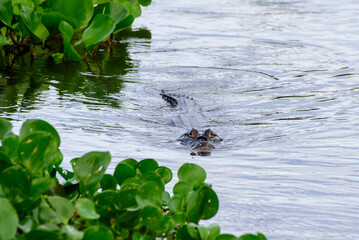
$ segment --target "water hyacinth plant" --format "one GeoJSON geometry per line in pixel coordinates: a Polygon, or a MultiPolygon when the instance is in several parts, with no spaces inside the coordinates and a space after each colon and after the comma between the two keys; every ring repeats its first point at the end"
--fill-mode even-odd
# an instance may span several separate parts
{"type": "Polygon", "coordinates": [[[0,239],[111,239],[134,239],[138,240],[163,239],[206,240],[230,240],[234,239],[249,240],[265,240],[265,236],[259,233],[257,235],[247,234],[238,238],[229,234],[220,234],[220,227],[216,224],[205,226],[198,225],[201,219],[210,219],[217,213],[219,205],[217,196],[210,185],[205,183],[206,171],[196,164],[184,163],[178,171],[178,181],[174,186],[172,195],[165,190],[165,185],[172,180],[172,171],[166,167],[160,166],[154,159],[146,159],[139,161],[132,159],[126,159],[117,164],[113,174],[105,173],[111,159],[110,152],[90,152],[80,157],[71,160],[72,172],[61,167],[63,156],[59,149],[60,137],[56,130],[48,123],[42,120],[28,120],[23,123],[19,135],[13,134],[11,122],[0,118],[0,216],[7,216],[0,218],[0,239]]]}
{"type": "Polygon", "coordinates": [[[64,59],[74,61],[80,61],[83,57],[76,51],[75,46],[82,45],[86,50],[86,52],[92,52],[100,43],[109,39],[111,35],[115,34],[131,26],[135,19],[141,15],[141,6],[147,6],[151,4],[151,0],[46,0],[0,0],[0,49],[5,48],[5,54],[18,53],[29,50],[33,56],[34,46],[41,46],[42,51],[53,55],[55,59],[64,59]]]}

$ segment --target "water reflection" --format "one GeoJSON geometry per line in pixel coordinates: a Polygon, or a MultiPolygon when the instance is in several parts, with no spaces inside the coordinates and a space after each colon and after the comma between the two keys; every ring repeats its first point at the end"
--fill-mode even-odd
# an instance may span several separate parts
{"type": "Polygon", "coordinates": [[[151,39],[151,32],[145,29],[139,29],[134,31],[127,31],[122,34],[122,38],[114,42],[111,47],[107,46],[101,46],[98,51],[95,57],[88,57],[85,62],[67,62],[56,64],[51,56],[45,55],[40,57],[35,60],[31,60],[29,54],[15,56],[11,66],[6,65],[7,60],[2,55],[0,59],[2,74],[6,79],[0,88],[1,99],[0,100],[1,112],[3,113],[34,109],[41,100],[41,96],[53,86],[57,90],[59,99],[66,95],[70,95],[74,96],[72,100],[91,105],[106,105],[116,108],[121,108],[121,102],[116,98],[112,98],[112,95],[121,92],[124,86],[124,81],[122,77],[128,73],[137,71],[138,65],[131,57],[128,50],[131,44],[129,39],[139,39],[137,38],[151,39]]]}

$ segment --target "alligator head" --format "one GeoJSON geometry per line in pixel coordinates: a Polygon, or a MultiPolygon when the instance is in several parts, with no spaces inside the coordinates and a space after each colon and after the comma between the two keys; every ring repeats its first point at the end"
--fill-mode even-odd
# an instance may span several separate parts
{"type": "Polygon", "coordinates": [[[198,151],[197,155],[206,156],[210,155],[210,151],[214,149],[215,149],[215,144],[223,140],[216,134],[210,129],[205,130],[202,134],[197,130],[193,128],[190,131],[184,134],[179,138],[182,144],[190,147],[194,150],[198,151]]]}

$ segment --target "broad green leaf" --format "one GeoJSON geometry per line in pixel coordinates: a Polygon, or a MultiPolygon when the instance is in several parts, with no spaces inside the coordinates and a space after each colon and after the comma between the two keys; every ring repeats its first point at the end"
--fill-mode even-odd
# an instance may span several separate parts
{"type": "Polygon", "coordinates": [[[152,181],[164,186],[164,182],[160,176],[154,172],[146,172],[141,176],[140,181],[141,185],[142,184],[146,182],[152,181]]]}
{"type": "Polygon", "coordinates": [[[162,178],[165,183],[167,183],[171,181],[172,177],[172,173],[170,169],[166,167],[159,167],[159,168],[155,170],[155,174],[156,173],[162,178]]]}
{"type": "MultiPolygon", "coordinates": [[[[208,236],[208,240],[215,240],[220,234],[220,226],[217,224],[212,224],[210,225],[206,228],[208,232],[209,238],[208,236]]],[[[202,237],[201,231],[199,231],[199,232],[202,237]]]]}
{"type": "Polygon", "coordinates": [[[176,235],[176,240],[198,240],[196,239],[191,237],[187,230],[187,225],[182,226],[177,232],[176,235]]]}
{"type": "Polygon", "coordinates": [[[17,231],[17,227],[19,223],[19,219],[16,211],[10,202],[5,198],[0,197],[0,239],[14,239],[17,231]]]}
{"type": "Polygon", "coordinates": [[[92,193],[98,189],[93,190],[101,180],[111,160],[110,152],[90,152],[79,158],[71,160],[71,163],[74,171],[75,177],[79,180],[80,184],[80,193],[92,192],[92,193]]]}
{"type": "Polygon", "coordinates": [[[173,220],[174,220],[176,224],[183,225],[185,223],[186,217],[185,213],[175,213],[173,216],[173,220]]]}
{"type": "Polygon", "coordinates": [[[50,164],[53,163],[55,157],[57,157],[58,151],[57,144],[49,133],[40,131],[37,132],[35,131],[23,139],[20,143],[18,149],[18,156],[21,164],[31,171],[33,174],[37,174],[41,173],[49,168],[50,164]]]}
{"type": "Polygon", "coordinates": [[[66,236],[66,239],[77,240],[81,240],[83,237],[84,233],[76,229],[74,226],[70,225],[65,225],[67,226],[62,227],[60,231],[60,233],[66,236]]]}
{"type": "Polygon", "coordinates": [[[140,212],[139,216],[139,220],[140,224],[144,225],[148,229],[154,231],[158,230],[161,226],[162,221],[164,217],[163,214],[162,210],[158,207],[151,206],[147,206],[140,212]]]}
{"type": "Polygon", "coordinates": [[[17,150],[19,143],[19,138],[17,135],[13,135],[10,137],[8,137],[2,140],[2,152],[10,159],[12,163],[15,163],[15,160],[17,160],[17,150]]]}
{"type": "Polygon", "coordinates": [[[32,180],[30,191],[30,196],[35,197],[37,197],[44,193],[50,189],[55,186],[55,180],[54,178],[46,177],[42,177],[40,178],[36,178],[32,180]]]}
{"type": "Polygon", "coordinates": [[[113,0],[91,0],[93,1],[93,5],[97,5],[106,3],[111,1],[113,0]]]}
{"type": "Polygon", "coordinates": [[[157,162],[153,159],[144,159],[139,162],[138,163],[136,167],[137,168],[139,168],[143,174],[144,173],[150,171],[154,171],[159,167],[157,162]]]}
{"type": "Polygon", "coordinates": [[[117,181],[117,182],[121,187],[121,185],[123,182],[125,180],[131,177],[134,177],[136,173],[133,167],[125,163],[120,162],[116,167],[114,173],[114,177],[117,181]]]}
{"type": "Polygon", "coordinates": [[[94,202],[90,199],[86,198],[81,198],[76,202],[75,207],[77,211],[80,216],[86,219],[97,219],[101,216],[100,215],[96,213],[94,202]]]}
{"type": "Polygon", "coordinates": [[[35,6],[37,6],[41,4],[47,0],[31,0],[33,1],[35,6]]]}
{"type": "Polygon", "coordinates": [[[110,219],[116,214],[118,213],[117,210],[116,204],[118,203],[122,203],[122,201],[119,201],[119,195],[118,191],[110,190],[106,190],[104,191],[96,194],[93,199],[94,202],[96,207],[96,211],[101,217],[109,220],[110,219]]]}
{"type": "Polygon", "coordinates": [[[169,204],[168,205],[171,212],[175,213],[179,213],[183,212],[184,208],[184,199],[183,197],[178,195],[174,195],[170,200],[169,204]]]}
{"type": "MultiPolygon", "coordinates": [[[[0,119],[0,139],[4,139],[11,131],[12,129],[12,125],[8,120],[1,118],[0,119]]],[[[0,46],[1,44],[1,37],[5,37],[1,35],[0,36],[0,46]]]]}
{"type": "Polygon", "coordinates": [[[162,204],[162,194],[164,190],[164,187],[156,182],[155,182],[150,181],[145,183],[139,188],[136,196],[136,200],[139,206],[142,207],[149,206],[147,205],[154,206],[161,206],[162,204]]]}
{"type": "Polygon", "coordinates": [[[190,184],[186,182],[181,182],[181,181],[177,183],[176,183],[174,187],[173,188],[173,193],[176,195],[185,195],[191,191],[193,190],[193,186],[190,184]]]}
{"type": "Polygon", "coordinates": [[[110,2],[101,6],[103,15],[104,14],[106,14],[113,18],[115,22],[115,24],[117,24],[128,16],[129,14],[125,6],[115,1],[111,1],[113,2],[110,2]]]}
{"type": "Polygon", "coordinates": [[[0,175],[0,196],[3,196],[9,199],[13,204],[22,202],[23,201],[28,197],[30,186],[30,182],[26,174],[25,174],[23,169],[17,166],[13,166],[15,167],[10,167],[4,170],[0,175]]]}
{"type": "Polygon", "coordinates": [[[20,223],[18,224],[18,228],[25,233],[26,233],[30,232],[33,227],[35,223],[35,221],[31,218],[33,217],[28,216],[20,220],[20,223]]]}
{"type": "Polygon", "coordinates": [[[251,234],[246,234],[239,237],[238,240],[266,240],[266,238],[263,234],[259,233],[257,235],[251,234]]]}
{"type": "Polygon", "coordinates": [[[9,27],[11,27],[12,24],[11,24],[13,16],[12,0],[0,0],[0,21],[1,21],[6,25],[9,27]]]}
{"type": "Polygon", "coordinates": [[[62,15],[58,12],[52,11],[51,11],[44,13],[42,16],[42,22],[46,27],[50,33],[56,33],[58,30],[59,32],[59,25],[62,19],[62,15]]]}
{"type": "Polygon", "coordinates": [[[132,15],[134,19],[140,16],[141,14],[141,8],[139,2],[136,0],[113,0],[116,2],[121,4],[126,8],[130,15],[132,15]]]}
{"type": "Polygon", "coordinates": [[[217,240],[238,240],[238,238],[233,235],[229,234],[223,234],[219,235],[216,239],[217,240]]]}
{"type": "Polygon", "coordinates": [[[182,165],[178,171],[178,179],[181,181],[186,182],[190,184],[195,188],[199,186],[204,183],[204,181],[206,178],[206,174],[205,170],[201,167],[195,164],[187,163],[186,163],[182,165]]]}
{"type": "Polygon", "coordinates": [[[132,158],[128,158],[128,159],[123,160],[119,163],[125,163],[131,166],[135,169],[135,167],[136,167],[138,163],[137,160],[136,160],[132,158]]]}
{"type": "Polygon", "coordinates": [[[107,228],[103,226],[96,226],[89,228],[85,233],[83,239],[84,240],[100,240],[98,239],[105,240],[114,240],[114,237],[112,231],[107,228]]]}
{"type": "Polygon", "coordinates": [[[129,15],[117,24],[114,31],[114,34],[119,32],[131,26],[134,21],[135,18],[131,15],[129,15]]]}
{"type": "Polygon", "coordinates": [[[41,23],[41,15],[33,11],[34,10],[28,7],[23,6],[19,9],[21,10],[20,15],[31,37],[32,42],[37,43],[41,42],[41,41],[46,39],[49,35],[49,33],[45,26],[41,23]]]}
{"type": "Polygon", "coordinates": [[[120,190],[118,197],[121,200],[115,203],[117,207],[121,210],[136,209],[138,206],[136,199],[137,189],[129,189],[131,190],[121,191],[120,190]]]}
{"type": "Polygon", "coordinates": [[[49,133],[52,137],[56,143],[57,147],[59,147],[60,143],[60,138],[58,133],[54,127],[47,122],[43,120],[37,119],[29,119],[24,122],[21,127],[19,136],[21,141],[30,134],[36,131],[43,131],[49,133]]]}
{"type": "Polygon", "coordinates": [[[61,33],[63,41],[64,49],[64,58],[67,60],[74,61],[78,61],[82,60],[82,59],[76,51],[71,44],[71,40],[73,35],[73,29],[71,25],[64,21],[61,21],[60,26],[59,24],[59,29],[61,33]]]}
{"type": "Polygon", "coordinates": [[[94,11],[92,0],[52,0],[52,7],[53,11],[59,12],[61,15],[62,20],[64,20],[74,26],[74,30],[81,29],[87,26],[93,15],[93,9],[94,11]]]}
{"type": "Polygon", "coordinates": [[[110,16],[102,14],[97,14],[93,20],[92,21],[90,25],[83,33],[82,39],[87,51],[89,51],[108,37],[112,33],[115,28],[115,23],[113,19],[110,16]]]}
{"type": "Polygon", "coordinates": [[[34,4],[32,0],[12,0],[12,4],[13,12],[15,15],[20,15],[21,10],[21,6],[27,7],[33,9],[34,9],[34,4]]]}
{"type": "Polygon", "coordinates": [[[49,196],[48,199],[49,202],[54,209],[59,219],[62,223],[66,225],[73,214],[74,212],[74,208],[71,202],[67,199],[62,197],[56,196],[49,196]]]}
{"type": "Polygon", "coordinates": [[[101,180],[100,183],[102,190],[106,190],[108,189],[115,190],[117,186],[117,182],[115,178],[111,175],[109,174],[105,174],[101,180]]]}
{"type": "Polygon", "coordinates": [[[187,211],[187,215],[190,222],[197,223],[201,219],[208,219],[214,216],[217,212],[219,207],[218,198],[216,194],[209,186],[204,185],[199,188],[192,194],[188,195],[191,197],[188,200],[187,211]]]}
{"type": "Polygon", "coordinates": [[[151,0],[138,0],[139,3],[143,6],[147,6],[151,4],[151,0]]]}
{"type": "Polygon", "coordinates": [[[24,240],[46,240],[44,239],[53,240],[59,240],[61,239],[58,233],[46,230],[33,230],[24,236],[24,240]]]}
{"type": "Polygon", "coordinates": [[[12,166],[10,159],[4,154],[1,151],[0,154],[0,174],[7,168],[12,166]]]}
{"type": "Polygon", "coordinates": [[[204,238],[201,238],[198,231],[198,225],[194,223],[191,223],[191,222],[187,224],[187,230],[188,234],[192,237],[191,238],[200,240],[201,239],[206,239],[207,236],[204,236],[204,238]]]}

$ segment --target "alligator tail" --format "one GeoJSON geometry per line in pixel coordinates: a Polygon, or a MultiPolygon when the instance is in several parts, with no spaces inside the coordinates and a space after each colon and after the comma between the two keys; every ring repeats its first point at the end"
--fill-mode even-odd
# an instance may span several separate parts
{"type": "Polygon", "coordinates": [[[162,89],[162,93],[160,94],[165,101],[169,103],[171,107],[176,107],[178,106],[178,102],[175,98],[168,94],[166,94],[162,89]]]}

